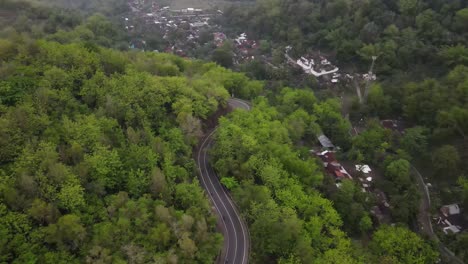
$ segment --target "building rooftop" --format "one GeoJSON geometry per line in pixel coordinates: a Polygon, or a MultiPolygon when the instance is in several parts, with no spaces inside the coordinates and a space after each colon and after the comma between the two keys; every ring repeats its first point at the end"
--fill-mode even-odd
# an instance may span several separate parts
{"type": "Polygon", "coordinates": [[[446,234],[450,234],[448,233],[450,232],[454,234],[458,233],[462,230],[458,227],[453,225],[449,225],[449,226],[443,228],[443,232],[446,234]]]}
{"type": "Polygon", "coordinates": [[[363,173],[367,174],[373,170],[369,167],[370,166],[365,164],[363,165],[357,165],[359,164],[355,165],[356,170],[359,171],[363,172],[363,173]]]}
{"type": "Polygon", "coordinates": [[[322,147],[327,148],[333,148],[335,147],[329,138],[322,134],[317,137],[317,138],[322,146],[322,147]]]}
{"type": "Polygon", "coordinates": [[[442,206],[440,210],[444,216],[456,215],[460,214],[460,209],[458,205],[459,204],[449,204],[451,205],[446,205],[442,206]]]}
{"type": "Polygon", "coordinates": [[[327,151],[324,151],[316,153],[317,156],[325,163],[326,163],[325,165],[326,167],[326,164],[336,161],[336,159],[334,153],[330,151],[326,150],[327,151]]]}

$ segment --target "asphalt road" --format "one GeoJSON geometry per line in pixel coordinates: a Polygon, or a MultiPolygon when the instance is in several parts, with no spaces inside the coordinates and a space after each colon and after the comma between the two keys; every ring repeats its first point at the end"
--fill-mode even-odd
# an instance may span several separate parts
{"type": "MultiPolygon", "coordinates": [[[[212,129],[201,142],[197,155],[197,163],[199,170],[199,176],[201,185],[205,190],[213,205],[219,217],[219,224],[221,225],[224,238],[224,245],[220,255],[217,260],[217,263],[247,264],[249,260],[250,241],[247,226],[241,217],[239,212],[227,191],[221,184],[218,177],[209,162],[209,157],[208,153],[213,143],[213,135],[217,128],[212,129]]],[[[233,98],[228,101],[229,106],[233,108],[241,108],[246,110],[250,110],[250,105],[242,100],[233,98]]]]}

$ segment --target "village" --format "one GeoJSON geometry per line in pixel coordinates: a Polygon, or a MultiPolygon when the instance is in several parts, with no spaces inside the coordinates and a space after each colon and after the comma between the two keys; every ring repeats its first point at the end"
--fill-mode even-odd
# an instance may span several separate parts
{"type": "Polygon", "coordinates": [[[284,55],[288,63],[293,66],[301,69],[305,74],[312,75],[316,78],[323,83],[327,83],[333,85],[335,85],[341,82],[349,83],[349,82],[354,80],[359,81],[373,81],[377,79],[376,75],[373,73],[355,74],[340,72],[339,67],[335,66],[332,62],[319,52],[317,53],[312,53],[304,54],[297,59],[293,59],[288,53],[294,48],[291,46],[287,46],[285,49],[284,55]]]}
{"type": "Polygon", "coordinates": [[[319,134],[316,138],[320,144],[318,147],[310,150],[311,154],[320,160],[327,175],[334,179],[336,188],[340,189],[342,185],[342,181],[347,180],[356,181],[359,185],[363,193],[370,193],[374,195],[376,199],[376,203],[372,208],[370,212],[374,218],[374,222],[378,225],[383,224],[390,224],[391,220],[389,208],[391,206],[388,201],[386,194],[382,191],[375,187],[374,182],[379,175],[367,164],[351,164],[348,162],[341,162],[337,160],[336,155],[339,151],[339,147],[335,146],[327,136],[323,134],[319,134]]]}
{"type": "Polygon", "coordinates": [[[187,51],[193,49],[196,44],[202,29],[210,27],[209,20],[220,14],[221,11],[213,12],[208,12],[198,8],[172,9],[168,6],[161,6],[154,1],[136,0],[131,0],[129,4],[131,11],[128,17],[124,17],[125,28],[132,37],[130,48],[135,49],[146,50],[158,52],[167,52],[176,54],[180,56],[187,57],[189,53],[187,51]],[[158,48],[162,47],[161,50],[155,49],[154,45],[150,45],[142,38],[147,35],[153,35],[157,38],[161,38],[158,48]]]}
{"type": "MultiPolygon", "coordinates": [[[[291,55],[294,47],[290,46],[285,47],[283,54],[285,63],[277,64],[272,63],[271,54],[259,54],[260,40],[250,38],[249,34],[245,32],[228,36],[220,25],[216,24],[216,18],[223,15],[223,11],[216,9],[205,9],[190,7],[174,9],[169,6],[161,6],[153,0],[130,0],[129,5],[132,12],[127,17],[123,17],[125,28],[132,37],[129,48],[149,51],[170,53],[189,58],[207,58],[215,50],[222,47],[228,42],[231,48],[233,64],[238,65],[255,60],[260,60],[266,65],[275,69],[286,67],[298,69],[306,76],[315,76],[320,87],[338,88],[377,80],[377,76],[371,71],[367,73],[352,73],[344,71],[334,64],[333,59],[319,51],[312,51],[299,55],[295,58],[291,55]],[[156,47],[143,38],[151,34],[161,39],[156,47]]],[[[320,145],[310,151],[322,163],[325,173],[334,179],[337,190],[341,187],[343,180],[351,180],[359,184],[362,192],[367,193],[374,197],[375,202],[370,211],[376,225],[385,224],[392,224],[390,209],[396,205],[390,203],[386,193],[376,186],[376,182],[383,177],[381,172],[367,164],[353,164],[348,161],[339,161],[337,153],[340,149],[334,145],[326,135],[321,134],[316,137],[320,145]]],[[[431,218],[428,223],[432,233],[438,233],[447,235],[460,233],[467,229],[468,225],[462,216],[463,209],[455,202],[443,205],[430,214],[431,218]]],[[[404,127],[396,120],[382,120],[381,126],[400,134],[404,134],[404,127]]],[[[353,127],[353,131],[356,135],[361,132],[359,127],[353,127]]],[[[423,187],[427,191],[429,187],[424,183],[423,187]]]]}
{"type": "MultiPolygon", "coordinates": [[[[340,189],[344,180],[349,180],[354,181],[360,186],[362,193],[368,193],[375,198],[375,203],[371,208],[370,212],[376,225],[387,224],[393,224],[390,212],[390,208],[398,205],[390,203],[386,193],[376,187],[376,181],[382,178],[381,172],[366,164],[354,164],[348,160],[344,161],[339,161],[337,157],[340,150],[340,146],[335,146],[329,138],[323,134],[318,134],[317,138],[318,145],[309,152],[320,161],[326,174],[334,180],[336,188],[340,189]]],[[[435,211],[427,212],[431,209],[426,207],[423,215],[427,213],[427,218],[428,230],[421,230],[422,232],[434,237],[451,236],[464,232],[468,229],[468,223],[463,216],[463,209],[457,202],[440,206],[435,211]]],[[[401,121],[397,120],[381,120],[380,125],[384,128],[390,130],[394,133],[405,134],[405,128],[401,121]]],[[[426,197],[422,197],[430,206],[431,202],[430,193],[431,183],[424,183],[420,187],[425,190],[426,197]]],[[[360,128],[353,127],[353,132],[357,134],[362,132],[360,128]]],[[[424,229],[424,223],[420,223],[420,228],[424,229]]],[[[416,171],[417,175],[420,172],[416,171]]]]}
{"type": "MultiPolygon", "coordinates": [[[[221,10],[211,8],[205,10],[200,8],[188,7],[180,9],[173,9],[169,6],[161,6],[154,0],[129,0],[129,5],[131,12],[127,17],[123,17],[126,30],[132,38],[128,48],[159,52],[172,53],[182,57],[195,58],[207,58],[216,48],[220,48],[228,41],[232,46],[233,65],[239,65],[257,59],[261,60],[267,65],[276,69],[284,65],[276,65],[271,62],[271,54],[259,54],[259,40],[250,38],[246,32],[231,36],[224,33],[222,27],[216,23],[216,18],[224,14],[221,10]],[[156,45],[151,45],[144,37],[149,38],[159,38],[156,45]]],[[[341,72],[325,55],[318,52],[310,52],[295,59],[288,54],[294,47],[286,46],[284,53],[286,66],[301,69],[305,75],[313,75],[320,86],[335,86],[341,83],[347,84],[352,81],[358,81],[376,80],[375,74],[366,73],[362,74],[341,72]]]]}
{"type": "Polygon", "coordinates": [[[169,6],[162,6],[153,0],[132,0],[128,2],[131,12],[127,17],[123,17],[126,31],[132,37],[129,46],[130,49],[135,49],[159,52],[173,53],[182,57],[195,58],[206,57],[214,50],[222,46],[228,39],[233,45],[233,58],[234,64],[239,64],[254,58],[255,50],[258,49],[258,42],[248,38],[245,32],[229,40],[219,25],[214,22],[215,18],[223,14],[222,10],[196,8],[190,7],[179,9],[173,9],[169,6]],[[157,45],[152,45],[144,38],[149,39],[157,39],[157,45]]]}

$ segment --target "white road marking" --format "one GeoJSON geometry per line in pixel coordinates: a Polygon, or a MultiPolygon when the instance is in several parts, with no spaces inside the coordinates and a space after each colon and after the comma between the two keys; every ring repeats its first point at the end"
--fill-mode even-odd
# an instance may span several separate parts
{"type": "MultiPolygon", "coordinates": [[[[208,180],[213,188],[220,201],[220,202],[224,208],[228,216],[234,232],[235,243],[234,252],[234,257],[234,261],[237,255],[237,246],[238,242],[236,229],[232,218],[231,215],[216,189],[210,177],[209,178],[209,173],[207,169],[207,165],[206,158],[207,154],[205,151],[203,158],[204,163],[205,167],[205,170],[208,176],[208,180]]],[[[228,202],[230,200],[227,196],[224,190],[221,185],[221,189],[223,193],[227,198],[228,202]]],[[[206,139],[210,139],[215,131],[217,130],[215,129],[206,139]]],[[[227,259],[227,255],[229,254],[226,254],[226,261],[227,259]]],[[[205,143],[207,142],[205,139],[205,143]]],[[[236,261],[232,262],[235,263],[235,262],[236,261]]]]}
{"type": "MultiPolygon", "coordinates": [[[[245,230],[243,221],[241,220],[239,216],[240,214],[237,209],[235,205],[232,202],[229,196],[225,193],[224,189],[222,189],[226,196],[229,203],[233,209],[236,214],[236,217],[239,222],[240,227],[241,226],[244,243],[244,247],[246,247],[248,244],[249,243],[246,238],[248,237],[245,230]]],[[[248,248],[244,248],[243,256],[242,259],[242,263],[244,263],[246,258],[246,253],[248,250],[248,248]]],[[[215,171],[214,174],[216,175],[215,171]]],[[[236,246],[237,248],[237,245],[236,246]]]]}
{"type": "MultiPolygon", "coordinates": [[[[199,166],[199,170],[203,183],[207,188],[208,193],[217,211],[221,216],[226,231],[227,247],[225,256],[227,261],[227,257],[229,254],[229,249],[228,228],[226,223],[220,210],[212,196],[203,176],[200,164],[200,156],[208,140],[212,141],[211,137],[217,129],[217,126],[204,140],[199,150],[197,155],[197,159],[199,166]]],[[[233,263],[236,263],[235,259],[237,256],[237,247],[238,241],[237,236],[237,232],[235,232],[235,226],[230,213],[227,208],[216,189],[210,177],[208,172],[206,159],[207,155],[207,151],[204,152],[203,159],[203,164],[205,167],[205,171],[208,175],[208,179],[221,204],[224,208],[227,214],[232,225],[232,229],[234,230],[235,246],[233,263]]],[[[240,218],[236,206],[234,206],[230,198],[226,193],[220,182],[221,188],[223,193],[227,199],[229,204],[235,213],[236,218],[241,226],[244,243],[244,250],[241,264],[247,263],[246,258],[246,253],[249,249],[245,247],[249,244],[248,243],[244,223],[240,218]]],[[[251,109],[250,105],[241,100],[240,99],[229,99],[237,102],[244,106],[249,110],[251,109]]],[[[211,167],[215,176],[217,175],[211,167]]]]}
{"type": "Polygon", "coordinates": [[[245,102],[239,99],[235,98],[231,98],[230,100],[235,101],[243,105],[248,109],[246,110],[251,110],[251,106],[245,102]]]}
{"type": "MultiPolygon", "coordinates": [[[[203,146],[204,146],[207,140],[216,130],[216,127],[210,134],[208,137],[206,137],[204,141],[200,147],[197,157],[200,175],[201,178],[203,182],[204,186],[206,186],[207,192],[213,202],[213,204],[215,207],[218,213],[221,217],[221,219],[224,225],[224,228],[226,232],[226,238],[228,235],[228,231],[227,226],[225,220],[221,211],[218,207],[215,200],[212,195],[209,189],[208,190],[208,186],[206,183],[201,170],[200,155],[203,150],[203,146]]],[[[228,255],[229,249],[229,239],[227,239],[227,244],[226,255],[228,255]]],[[[205,166],[205,171],[206,169],[206,164],[204,164],[205,166]]]]}
{"type": "MultiPolygon", "coordinates": [[[[248,250],[249,249],[245,247],[249,244],[249,241],[247,241],[248,236],[246,234],[245,226],[243,221],[242,220],[239,216],[240,214],[237,209],[237,208],[233,203],[230,198],[230,197],[224,189],[223,187],[222,190],[225,195],[226,195],[227,199],[234,211],[236,215],[236,217],[239,222],[242,232],[244,244],[244,250],[242,258],[242,263],[244,263],[246,258],[246,254],[248,250]]],[[[216,173],[212,167],[211,168],[213,174],[217,176],[216,173]]],[[[211,143],[213,140],[214,139],[210,139],[211,143]]],[[[237,252],[237,251],[238,250],[234,251],[237,252]]]]}
{"type": "MultiPolygon", "coordinates": [[[[244,250],[242,259],[242,263],[246,262],[247,264],[248,262],[248,260],[246,260],[247,255],[246,254],[249,249],[247,247],[248,243],[250,243],[250,241],[247,241],[248,235],[246,235],[246,231],[244,225],[244,223],[241,218],[240,220],[239,214],[240,215],[236,207],[237,206],[234,206],[231,200],[227,194],[225,195],[228,197],[228,201],[234,210],[236,214],[236,216],[238,220],[242,230],[242,234],[244,239],[244,250]]],[[[238,102],[243,105],[248,109],[246,110],[251,110],[251,106],[245,102],[241,100],[234,98],[232,98],[230,99],[238,102]]],[[[224,188],[223,191],[224,193],[224,188]]]]}

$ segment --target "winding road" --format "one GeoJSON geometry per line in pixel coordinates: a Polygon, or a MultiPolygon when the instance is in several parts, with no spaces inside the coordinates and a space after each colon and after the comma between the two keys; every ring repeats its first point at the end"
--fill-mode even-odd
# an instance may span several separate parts
{"type": "Polygon", "coordinates": [[[450,263],[454,263],[463,264],[464,262],[459,258],[449,249],[440,241],[436,233],[434,232],[431,221],[431,216],[430,212],[431,206],[431,202],[430,195],[428,190],[427,185],[424,181],[424,179],[421,174],[415,166],[411,165],[411,169],[414,171],[413,175],[416,176],[417,187],[420,189],[420,193],[422,194],[422,198],[420,204],[418,215],[419,228],[421,233],[426,235],[432,239],[438,242],[439,248],[442,254],[450,263]]]}
{"type": "MultiPolygon", "coordinates": [[[[217,263],[247,264],[249,260],[250,241],[247,226],[241,217],[239,212],[227,191],[221,184],[216,173],[209,162],[209,150],[213,143],[213,136],[217,128],[208,132],[206,136],[202,139],[197,155],[197,163],[199,170],[200,183],[205,190],[213,205],[219,217],[219,222],[222,227],[224,238],[224,245],[220,255],[217,260],[217,263]]],[[[250,110],[251,106],[246,102],[239,99],[231,98],[227,101],[231,108],[238,108],[250,110]]]]}

